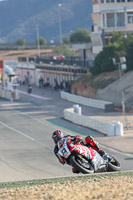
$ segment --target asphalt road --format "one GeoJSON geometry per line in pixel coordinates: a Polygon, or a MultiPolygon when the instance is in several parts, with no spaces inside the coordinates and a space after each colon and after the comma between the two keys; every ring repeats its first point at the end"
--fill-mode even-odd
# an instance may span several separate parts
{"type": "MultiPolygon", "coordinates": [[[[0,182],[15,181],[23,180],[40,179],[51,177],[64,176],[73,175],[71,171],[71,167],[67,165],[61,165],[58,161],[53,152],[54,145],[51,136],[52,133],[55,129],[59,128],[63,130],[64,134],[71,134],[75,135],[77,131],[80,135],[87,135],[88,133],[96,137],[100,137],[104,135],[89,129],[74,125],[62,119],[63,115],[63,110],[64,108],[72,106],[72,102],[67,102],[61,99],[58,92],[50,90],[51,91],[45,90],[45,95],[42,89],[43,97],[39,97],[34,95],[28,95],[25,93],[21,93],[21,100],[17,102],[7,102],[1,101],[0,104],[0,182]]],[[[115,151],[111,149],[104,147],[105,150],[115,156],[120,162],[123,170],[129,170],[133,169],[133,157],[129,155],[115,151]]],[[[25,90],[24,88],[21,89],[25,90]]]]}

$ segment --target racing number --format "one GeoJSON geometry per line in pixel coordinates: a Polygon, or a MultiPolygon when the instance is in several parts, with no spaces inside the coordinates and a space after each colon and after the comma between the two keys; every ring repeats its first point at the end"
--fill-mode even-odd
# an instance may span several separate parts
{"type": "Polygon", "coordinates": [[[63,154],[67,153],[66,149],[64,147],[62,150],[63,156],[66,156],[63,154]]]}

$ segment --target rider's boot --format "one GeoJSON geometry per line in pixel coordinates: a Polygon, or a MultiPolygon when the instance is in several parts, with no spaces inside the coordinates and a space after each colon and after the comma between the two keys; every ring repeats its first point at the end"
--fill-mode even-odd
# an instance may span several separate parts
{"type": "Polygon", "coordinates": [[[72,170],[73,173],[80,173],[77,169],[73,167],[72,170]]]}
{"type": "Polygon", "coordinates": [[[86,146],[90,146],[91,147],[95,150],[102,156],[106,153],[101,149],[99,148],[98,143],[92,138],[94,137],[88,136],[87,136],[83,142],[86,146]]]}

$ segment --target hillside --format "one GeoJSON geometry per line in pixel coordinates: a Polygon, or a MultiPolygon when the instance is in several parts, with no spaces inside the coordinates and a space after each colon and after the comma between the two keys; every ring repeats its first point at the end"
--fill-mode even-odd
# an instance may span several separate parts
{"type": "Polygon", "coordinates": [[[119,74],[116,70],[116,72],[108,72],[100,74],[96,76],[91,76],[91,74],[89,74],[89,73],[80,79],[74,82],[73,83],[71,88],[71,92],[85,97],[95,98],[99,98],[96,96],[99,89],[101,89],[105,88],[105,87],[118,79],[119,79],[119,74]]]}
{"type": "Polygon", "coordinates": [[[73,84],[71,90],[72,93],[91,98],[94,98],[109,101],[113,102],[117,107],[121,107],[122,93],[122,89],[123,87],[124,95],[124,99],[127,110],[133,109],[133,78],[132,80],[133,75],[133,71],[123,74],[122,79],[122,83],[120,79],[119,80],[119,75],[118,71],[114,72],[111,72],[103,73],[99,75],[92,78],[87,75],[88,76],[85,76],[81,79],[74,83],[73,84]]]}
{"type": "Polygon", "coordinates": [[[133,110],[133,71],[131,71],[126,73],[122,75],[122,81],[119,79],[114,82],[103,89],[99,89],[96,93],[96,98],[106,100],[112,101],[117,106],[121,106],[122,96],[122,89],[124,93],[124,98],[126,109],[127,110],[133,110]]]}
{"type": "Polygon", "coordinates": [[[78,28],[85,28],[90,29],[92,24],[91,13],[92,8],[91,7],[91,1],[85,0],[84,1],[80,0],[72,0],[74,1],[68,0],[63,1],[47,0],[49,1],[43,0],[25,0],[21,1],[15,0],[10,0],[6,1],[0,1],[0,41],[3,42],[15,42],[19,38],[25,38],[27,42],[36,42],[36,21],[39,25],[39,30],[40,36],[45,37],[47,41],[53,40],[59,42],[59,9],[58,4],[60,3],[62,4],[61,11],[61,15],[62,27],[63,37],[69,35],[71,31],[75,31],[78,28]]]}

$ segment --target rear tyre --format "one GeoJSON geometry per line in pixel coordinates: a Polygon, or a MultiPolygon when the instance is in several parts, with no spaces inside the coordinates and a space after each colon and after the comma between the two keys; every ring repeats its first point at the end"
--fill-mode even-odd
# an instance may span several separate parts
{"type": "Polygon", "coordinates": [[[74,168],[75,168],[80,172],[84,174],[89,174],[94,173],[94,169],[90,162],[89,162],[87,158],[83,157],[82,156],[77,154],[78,155],[72,155],[70,156],[69,161],[74,168]]]}
{"type": "Polygon", "coordinates": [[[109,172],[114,171],[120,171],[121,169],[120,164],[113,156],[112,159],[109,161],[108,166],[108,171],[111,171],[109,172]]]}

